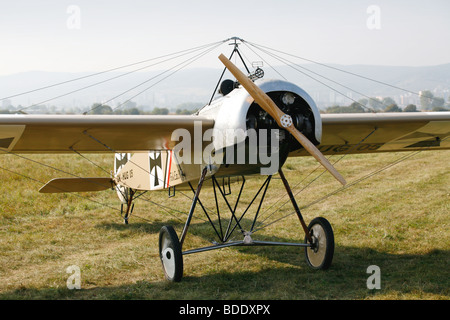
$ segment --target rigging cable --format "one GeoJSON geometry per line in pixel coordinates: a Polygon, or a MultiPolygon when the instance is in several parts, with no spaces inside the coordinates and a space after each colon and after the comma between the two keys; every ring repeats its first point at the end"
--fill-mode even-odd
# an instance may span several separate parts
{"type": "MultiPolygon", "coordinates": [[[[93,140],[100,144],[113,153],[118,153],[118,152],[109,146],[98,139],[94,137],[85,131],[84,134],[93,140]]],[[[142,170],[150,176],[152,176],[156,179],[163,183],[164,182],[162,178],[158,178],[153,174],[149,171],[141,166],[130,159],[130,160],[127,161],[135,165],[140,169],[142,170]]],[[[188,199],[192,201],[193,199],[185,193],[181,191],[177,191],[180,193],[188,199]]],[[[213,212],[212,210],[206,207],[207,210],[211,212],[213,212]]],[[[178,211],[174,209],[173,209],[171,210],[178,211]]],[[[202,220],[204,219],[198,218],[202,220]]]]}
{"type": "Polygon", "coordinates": [[[341,92],[327,84],[300,70],[295,67],[296,66],[302,69],[306,70],[327,80],[341,86],[345,88],[361,95],[371,100],[376,100],[370,97],[351,88],[319,74],[304,67],[294,63],[293,62],[276,55],[258,47],[254,46],[255,47],[276,59],[285,64],[296,71],[316,81],[332,90],[346,98],[353,101],[353,102],[370,111],[375,113],[375,110],[366,106],[354,99],[341,92]]]}
{"type": "MultiPolygon", "coordinates": [[[[84,179],[88,179],[77,175],[63,170],[44,163],[6,150],[1,151],[18,157],[24,160],[26,160],[45,167],[71,176],[77,178],[84,179]]],[[[161,208],[165,211],[170,215],[176,217],[168,211],[169,209],[175,212],[181,213],[187,215],[189,214],[163,205],[153,201],[147,198],[141,197],[139,196],[142,200],[153,204],[161,208]]],[[[113,209],[121,213],[121,210],[104,203],[76,193],[71,192],[69,193],[81,198],[90,201],[108,208],[113,209]]],[[[45,186],[45,183],[41,181],[31,177],[6,168],[0,166],[0,169],[18,175],[45,186]]],[[[141,219],[146,221],[150,221],[148,219],[138,216],[134,214],[133,216],[141,219]]],[[[52,186],[57,189],[63,192],[68,192],[60,187],[52,186]]],[[[97,184],[101,185],[101,184],[88,180],[90,183],[97,184]]],[[[103,170],[100,166],[95,165],[103,170]]],[[[198,217],[201,221],[205,219],[202,219],[198,217]]],[[[82,157],[86,159],[88,158],[82,157]]]]}
{"type": "MultiPolygon", "coordinates": [[[[197,47],[172,54],[163,56],[158,58],[150,59],[120,67],[111,69],[90,75],[66,81],[56,84],[40,88],[23,93],[3,98],[0,99],[1,100],[37,91],[53,87],[67,83],[83,79],[108,72],[154,60],[175,55],[176,54],[185,53],[175,57],[171,58],[161,62],[156,63],[151,66],[183,56],[203,49],[208,47],[208,49],[186,60],[172,68],[134,87],[107,101],[108,102],[162,75],[170,71],[175,70],[171,73],[151,86],[140,92],[115,108],[115,110],[133,98],[151,88],[157,84],[198,59],[216,48],[230,39],[228,39],[223,41],[208,45],[197,47]]],[[[288,60],[261,48],[261,47],[291,56],[312,62],[330,68],[360,77],[369,80],[383,84],[415,94],[418,94],[411,91],[387,84],[383,82],[372,79],[362,76],[343,70],[303,58],[285,53],[284,52],[248,42],[245,43],[247,47],[260,57],[257,53],[250,48],[247,43],[259,50],[283,62],[289,66],[289,65],[286,61],[298,66],[302,68],[302,67],[288,60]]],[[[302,209],[307,208],[312,205],[324,200],[333,195],[362,181],[396,164],[401,162],[423,150],[421,150],[404,157],[394,162],[359,179],[341,188],[336,190],[321,198],[312,202],[301,208],[302,209]]],[[[22,157],[23,158],[60,171],[65,172],[63,171],[28,158],[22,157]]],[[[324,85],[339,93],[361,105],[361,104],[325,84],[324,85]]],[[[141,70],[150,66],[146,66],[124,74],[125,75],[141,70]]],[[[302,191],[319,177],[323,174],[321,174],[305,187],[299,191],[296,195],[302,191]]],[[[102,81],[89,87],[111,80],[118,78],[118,76],[107,80],[102,81]]],[[[7,169],[0,167],[2,169],[26,177],[25,176],[7,169]]],[[[260,228],[256,229],[256,231],[273,223],[264,225],[260,228]]],[[[28,178],[37,182],[41,182],[33,178],[27,177],[28,178]]],[[[320,81],[306,74],[306,75],[319,82],[320,81]]],[[[295,68],[294,69],[303,74],[303,72],[295,68]]],[[[344,157],[340,157],[336,162],[341,160],[344,157]]],[[[275,221],[275,222],[285,218],[283,217],[275,221]]],[[[76,92],[86,88],[83,88],[73,92],[76,92]]],[[[95,108],[94,108],[87,112],[92,112],[95,108]]],[[[115,152],[115,151],[108,147],[111,151],[115,152]]],[[[314,72],[305,68],[307,70],[313,73],[314,72]]],[[[20,157],[18,154],[11,153],[20,157]]],[[[191,198],[183,193],[186,197],[191,198]]],[[[334,81],[323,77],[330,81],[334,81]]],[[[87,199],[96,202],[96,201],[86,198],[87,199]]],[[[154,202],[148,199],[147,201],[154,202]]],[[[351,90],[358,93],[357,91],[351,90]]],[[[66,172],[64,173],[71,174],[66,172]]],[[[73,150],[77,153],[77,151],[73,150]]],[[[113,208],[117,210],[119,209],[113,208]]],[[[292,213],[288,215],[294,214],[292,213]]]]}
{"type": "MultiPolygon", "coordinates": [[[[171,57],[161,61],[151,64],[117,75],[107,79],[93,83],[69,92],[50,98],[20,109],[16,112],[22,112],[33,107],[43,104],[56,99],[64,97],[77,92],[91,88],[98,85],[106,83],[142,70],[164,63],[195,52],[201,50],[205,48],[209,48],[221,45],[224,42],[215,42],[217,43],[205,45],[182,51],[182,53],[177,55],[173,54],[164,56],[163,57],[171,56],[171,57]]],[[[158,58],[150,59],[120,67],[97,73],[92,75],[86,76],[63,82],[49,86],[30,91],[33,92],[57,86],[63,84],[83,79],[108,72],[127,67],[143,63],[152,60],[160,59],[161,57],[158,58]]],[[[22,95],[19,94],[15,96],[22,95]]],[[[156,77],[160,75],[154,76],[156,77]]]]}
{"type": "Polygon", "coordinates": [[[228,39],[221,41],[212,43],[183,50],[173,53],[164,55],[154,58],[152,58],[133,63],[113,68],[102,71],[88,75],[56,83],[35,89],[5,97],[0,98],[0,102],[2,100],[8,99],[35,92],[47,89],[65,84],[92,77],[118,70],[129,67],[148,62],[164,58],[183,53],[190,51],[204,48],[209,46],[214,45],[228,41],[228,39]]]}
{"type": "MultiPolygon", "coordinates": [[[[334,166],[340,161],[354,150],[362,143],[368,139],[372,134],[376,132],[378,128],[373,128],[375,129],[365,137],[351,148],[332,164],[334,166]]],[[[325,173],[328,171],[324,170],[310,181],[297,192],[296,192],[294,196],[298,195],[321,177],[325,173]]],[[[314,169],[305,177],[299,182],[290,189],[293,190],[297,188],[301,184],[310,176],[319,169],[323,167],[320,164],[314,169]]],[[[284,205],[291,200],[288,199],[269,215],[264,220],[260,221],[261,225],[274,214],[280,210],[284,205]]],[[[273,204],[262,213],[261,216],[269,210],[282,199],[288,194],[283,192],[283,195],[273,204]]],[[[335,154],[336,156],[337,151],[327,159],[330,160],[335,154]]]]}
{"type": "MultiPolygon", "coordinates": [[[[206,50],[195,56],[190,58],[175,66],[163,72],[156,76],[151,78],[132,88],[113,98],[107,101],[108,102],[146,83],[172,70],[177,69],[172,72],[163,78],[159,80],[150,86],[139,92],[128,99],[124,102],[118,105],[118,106],[112,109],[115,110],[119,108],[129,101],[134,98],[155,86],[164,80],[168,78],[177,72],[191,64],[208,53],[212,51],[221,45],[221,43],[206,50]],[[178,69],[175,68],[179,67],[178,69]]],[[[94,108],[89,111],[90,112],[96,108],[94,108]]]]}
{"type": "MultiPolygon", "coordinates": [[[[384,166],[371,172],[368,174],[351,182],[346,185],[336,189],[322,197],[319,198],[299,208],[301,211],[308,208],[327,199],[332,196],[357,184],[372,177],[373,176],[398,164],[422,152],[430,149],[430,147],[422,150],[413,151],[408,154],[404,155],[384,166]]],[[[261,230],[292,215],[297,212],[294,211],[279,218],[271,222],[261,226],[253,231],[253,233],[257,231],[261,230]]],[[[441,140],[442,141],[446,140],[448,137],[441,140]]]]}
{"type": "MultiPolygon", "coordinates": [[[[110,206],[109,205],[93,199],[91,199],[82,195],[78,194],[75,193],[74,195],[78,197],[83,199],[88,200],[95,203],[106,207],[120,212],[121,211],[117,208],[110,206]]],[[[41,181],[23,174],[22,174],[0,166],[0,169],[12,173],[30,180],[41,184],[41,185],[45,184],[45,183],[41,181]]],[[[61,191],[67,191],[57,187],[53,187],[60,190],[61,191]]],[[[26,158],[24,159],[31,160],[27,158],[26,158]]]]}
{"type": "Polygon", "coordinates": [[[69,95],[83,90],[88,89],[101,84],[114,80],[145,69],[152,67],[177,58],[202,49],[207,46],[202,46],[204,47],[197,48],[187,53],[184,53],[152,64],[132,70],[104,80],[94,83],[66,93],[35,103],[29,106],[21,108],[18,112],[49,102],[69,95]]]}
{"type": "Polygon", "coordinates": [[[425,99],[434,100],[438,98],[433,97],[425,97],[423,96],[419,93],[403,88],[378,80],[352,72],[348,71],[335,67],[306,58],[291,54],[275,49],[265,46],[257,44],[251,43],[247,41],[247,43],[250,43],[252,45],[263,48],[283,54],[296,58],[316,64],[324,67],[338,71],[344,73],[357,77],[374,82],[390,87],[396,89],[400,90],[413,94],[417,96],[427,98],[425,99]]]}
{"type": "Polygon", "coordinates": [[[245,46],[250,50],[257,56],[265,63],[276,73],[285,80],[287,81],[287,78],[285,77],[277,70],[262,57],[254,50],[253,50],[247,42],[244,42],[245,46]]]}

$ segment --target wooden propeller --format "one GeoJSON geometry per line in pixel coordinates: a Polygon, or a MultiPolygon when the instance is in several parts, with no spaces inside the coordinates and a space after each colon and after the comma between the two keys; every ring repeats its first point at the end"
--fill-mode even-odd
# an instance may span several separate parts
{"type": "Polygon", "coordinates": [[[257,86],[228,59],[222,54],[219,57],[220,60],[254,99],[259,105],[265,111],[277,122],[279,126],[289,131],[300,144],[321,164],[343,185],[345,185],[346,181],[341,175],[324,156],[301,132],[297,130],[293,124],[292,118],[279,109],[278,107],[268,95],[257,86]]]}

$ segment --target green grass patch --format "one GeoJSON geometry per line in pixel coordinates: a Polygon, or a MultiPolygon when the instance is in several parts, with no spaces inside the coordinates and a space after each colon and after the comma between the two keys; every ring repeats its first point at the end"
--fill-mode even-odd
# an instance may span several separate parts
{"type": "MultiPolygon", "coordinates": [[[[129,225],[124,225],[120,215],[120,204],[113,190],[96,193],[44,195],[37,193],[42,184],[53,178],[67,175],[14,155],[0,156],[0,167],[19,173],[23,176],[0,169],[1,184],[0,213],[0,299],[294,299],[449,299],[450,236],[449,232],[450,190],[450,151],[421,153],[403,162],[303,210],[303,214],[307,223],[317,216],[323,216],[333,225],[336,247],[333,263],[329,270],[316,272],[309,269],[305,261],[303,249],[288,247],[259,247],[229,248],[184,256],[184,277],[180,283],[169,283],[164,278],[158,252],[159,229],[164,225],[172,225],[180,234],[187,216],[181,213],[189,211],[191,192],[177,192],[176,198],[168,198],[166,193],[148,193],[137,202],[129,225]],[[381,290],[371,290],[366,287],[369,265],[378,265],[381,271],[381,290]],[[70,275],[65,269],[74,265],[80,268],[81,290],[68,290],[66,283],[70,275]],[[176,210],[168,211],[144,200],[148,199],[176,210]]],[[[266,199],[261,209],[260,220],[267,224],[285,217],[253,234],[254,239],[281,241],[303,241],[304,234],[279,179],[273,179],[266,199]]],[[[294,158],[287,161],[285,173],[301,208],[339,188],[339,184],[325,173],[303,190],[321,171],[312,159],[294,158]]],[[[403,156],[399,152],[385,154],[347,156],[335,165],[350,183],[403,156]]],[[[78,176],[105,176],[104,172],[78,156],[66,155],[26,156],[78,176]]],[[[201,209],[197,208],[185,245],[186,249],[210,245],[215,235],[201,209]]],[[[238,214],[245,208],[263,181],[262,177],[248,178],[238,214]]],[[[112,167],[113,155],[89,155],[90,159],[108,170],[112,167]]],[[[213,191],[205,188],[201,195],[202,202],[209,208],[215,209],[213,191]]],[[[255,211],[250,211],[243,221],[244,228],[249,228],[255,211]]],[[[231,198],[238,196],[239,186],[233,185],[231,198]]],[[[224,213],[224,228],[228,218],[224,213]]]]}

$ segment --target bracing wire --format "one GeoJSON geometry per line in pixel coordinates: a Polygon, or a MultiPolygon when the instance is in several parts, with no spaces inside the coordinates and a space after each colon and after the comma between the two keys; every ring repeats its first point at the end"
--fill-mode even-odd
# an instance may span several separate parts
{"type": "MultiPolygon", "coordinates": [[[[104,74],[110,72],[115,71],[126,68],[156,60],[184,53],[203,48],[220,43],[221,44],[229,40],[225,40],[216,42],[183,50],[153,58],[148,59],[133,63],[117,67],[112,68],[84,76],[56,83],[38,88],[31,90],[8,96],[0,98],[0,100],[4,100],[35,92],[55,87],[77,81],[93,77],[104,74]]],[[[137,71],[141,69],[137,69],[137,71]]]]}
{"type": "MultiPolygon", "coordinates": [[[[53,166],[44,163],[28,157],[11,152],[7,151],[1,151],[13,155],[22,159],[33,163],[56,171],[76,178],[84,179],[84,177],[74,174],[53,166]]],[[[141,197],[142,200],[150,203],[161,208],[170,215],[178,219],[180,219],[175,216],[168,210],[186,215],[187,213],[165,206],[152,200],[147,198],[141,197]]],[[[87,200],[92,202],[114,210],[120,212],[121,210],[104,203],[76,193],[70,193],[82,199],[87,200]]],[[[17,172],[0,166],[0,169],[17,175],[40,184],[43,185],[46,183],[34,178],[17,172]]],[[[54,187],[62,192],[68,191],[61,188],[54,187]]],[[[135,215],[134,216],[143,220],[148,220],[144,218],[136,215],[135,215]]],[[[96,164],[95,165],[104,171],[106,171],[96,164]]],[[[98,183],[90,181],[89,183],[98,184],[98,183]]],[[[92,161],[84,157],[90,162],[92,161]]],[[[202,221],[204,219],[198,218],[202,221]]],[[[77,152],[77,154],[82,155],[77,152]]]]}
{"type": "MultiPolygon", "coordinates": [[[[117,75],[107,79],[100,81],[94,83],[65,93],[33,104],[29,106],[21,108],[18,112],[23,111],[31,108],[66,96],[100,85],[126,76],[161,64],[178,58],[203,49],[206,47],[209,49],[210,45],[198,47],[191,50],[187,50],[181,54],[175,56],[171,55],[171,57],[161,61],[140,67],[136,69],[117,75]]],[[[33,92],[40,90],[57,86],[58,84],[40,89],[33,90],[33,92]]],[[[106,72],[97,73],[91,76],[103,74],[110,71],[104,71],[106,72]]],[[[67,81],[59,84],[65,84],[66,83],[76,81],[74,80],[70,81],[67,81]]],[[[84,77],[78,78],[76,80],[86,79],[88,76],[84,77]]],[[[116,70],[122,67],[111,69],[111,71],[116,70]]],[[[135,63],[134,66],[139,63],[135,63]]],[[[127,65],[127,67],[131,65],[127,65]]]]}
{"type": "MultiPolygon", "coordinates": [[[[340,157],[332,163],[334,166],[348,155],[362,143],[368,139],[373,133],[377,131],[377,128],[376,128],[371,132],[359,142],[356,144],[340,157]]],[[[325,173],[328,171],[324,170],[320,173],[305,185],[294,195],[297,196],[321,177],[325,173]]],[[[319,165],[308,174],[299,182],[290,189],[294,190],[313,174],[323,166],[319,165]]],[[[262,224],[277,212],[285,205],[289,202],[289,199],[284,202],[275,210],[264,219],[259,223],[262,224]]],[[[265,210],[261,215],[262,216],[276,204],[278,204],[288,193],[284,193],[274,204],[265,210]]],[[[334,154],[329,157],[329,161],[334,155],[334,154]]]]}
{"type": "MultiPolygon", "coordinates": [[[[6,97],[0,99],[5,99],[54,87],[76,81],[99,75],[124,68],[163,58],[170,57],[170,58],[130,71],[124,74],[107,79],[79,89],[47,100],[40,103],[44,103],[69,94],[83,90],[118,78],[144,69],[153,66],[184,56],[203,50],[199,54],[187,59],[166,71],[163,72],[156,76],[107,101],[110,101],[150,81],[171,71],[171,73],[151,86],[152,87],[197,60],[213,50],[230,39],[221,41],[177,52],[172,54],[166,55],[156,58],[149,59],[119,67],[110,69],[104,71],[70,80],[39,88],[18,94],[6,97]]],[[[76,175],[35,160],[11,152],[7,152],[21,158],[72,176],[74,177],[83,178],[76,175]]],[[[154,204],[164,208],[167,212],[167,208],[149,199],[142,198],[143,200],[154,204]]],[[[90,159],[88,159],[75,150],[71,150],[90,162],[93,163],[90,159]]],[[[23,176],[37,182],[42,183],[42,182],[27,176],[21,175],[23,176]]],[[[149,89],[149,87],[133,96],[134,97],[149,89]]],[[[35,104],[20,110],[28,109],[38,104],[35,104]]],[[[181,193],[189,199],[192,200],[189,196],[182,192],[181,193]]],[[[105,172],[107,171],[94,163],[94,164],[105,172]]],[[[105,147],[114,152],[114,150],[105,145],[105,147]]],[[[7,169],[1,168],[11,172],[17,173],[7,169]]],[[[117,108],[124,104],[123,103],[117,107],[117,108]]],[[[83,197],[89,200],[89,198],[83,197]]],[[[181,212],[176,210],[174,211],[181,212]]]]}
{"type": "Polygon", "coordinates": [[[287,81],[286,77],[285,77],[276,69],[269,63],[254,50],[251,47],[247,42],[244,42],[245,46],[250,50],[257,56],[266,64],[276,73],[282,78],[287,81]]]}
{"type": "MultiPolygon", "coordinates": [[[[42,104],[94,87],[126,76],[161,64],[196,52],[204,49],[215,48],[221,45],[225,41],[221,41],[181,51],[176,53],[142,61],[124,66],[111,69],[86,76],[44,87],[20,94],[14,95],[17,96],[22,95],[30,92],[34,92],[58,86],[64,84],[80,80],[99,75],[109,72],[151,61],[159,60],[165,57],[166,59],[152,63],[112,77],[101,81],[96,82],[74,90],[61,94],[20,109],[18,112],[23,112],[23,111],[42,104]]],[[[100,107],[106,103],[111,101],[120,96],[161,75],[160,74],[122,93],[102,104],[96,107],[100,107]]],[[[8,99],[6,97],[2,99],[8,99]]],[[[165,71],[164,73],[169,71],[165,71]]]]}
{"type": "Polygon", "coordinates": [[[344,73],[357,77],[386,86],[399,90],[421,97],[431,100],[435,100],[437,97],[429,97],[423,96],[419,93],[403,88],[385,82],[352,72],[345,70],[329,65],[310,59],[309,59],[296,55],[285,52],[272,48],[266,46],[245,41],[251,45],[260,49],[264,48],[271,51],[276,52],[292,57],[300,59],[304,61],[310,62],[315,64],[344,73]]]}
{"type": "MultiPolygon", "coordinates": [[[[426,148],[426,149],[414,151],[401,156],[393,161],[353,181],[317,199],[312,201],[298,209],[304,210],[329,198],[362,182],[406,160],[426,150],[428,150],[431,148],[426,148]]],[[[293,211],[275,220],[265,224],[263,224],[252,232],[254,233],[278,222],[285,219],[290,216],[294,215],[297,212],[293,211]]],[[[443,141],[449,137],[441,140],[443,141]]],[[[294,194],[297,195],[298,193],[294,194]]]]}
{"type": "MultiPolygon", "coordinates": [[[[106,144],[89,134],[85,132],[85,133],[88,137],[92,139],[109,150],[113,153],[117,153],[118,152],[106,144]]],[[[157,177],[146,169],[134,162],[130,158],[129,162],[135,165],[142,170],[147,174],[150,176],[152,176],[156,179],[157,177]]],[[[185,197],[190,200],[192,201],[194,199],[182,191],[177,191],[180,193],[185,197]]],[[[206,207],[205,208],[205,209],[211,212],[213,212],[212,210],[206,207]]],[[[159,182],[163,182],[162,178],[158,178],[159,182]]],[[[172,209],[172,210],[177,211],[177,210],[172,209]]]]}
{"type": "MultiPolygon", "coordinates": [[[[45,184],[44,182],[23,174],[6,168],[0,166],[0,170],[1,169],[8,172],[25,178],[40,184],[42,185],[45,184]]],[[[120,210],[107,204],[101,202],[87,197],[76,193],[74,193],[74,195],[82,199],[90,201],[100,205],[120,212],[120,210]]],[[[60,188],[54,187],[56,188],[63,192],[67,191],[60,188]]],[[[27,158],[26,158],[24,159],[31,160],[27,158]]]]}
{"type": "MultiPolygon", "coordinates": [[[[98,85],[158,64],[191,54],[196,53],[196,55],[187,59],[173,67],[145,81],[97,106],[96,108],[101,106],[151,81],[163,76],[160,80],[136,94],[113,109],[117,109],[130,100],[161,82],[218,47],[230,39],[185,50],[151,59],[149,59],[85,76],[65,81],[25,92],[0,99],[1,100],[50,88],[73,82],[117,70],[160,59],[167,58],[167,59],[128,72],[124,74],[107,79],[82,88],[48,100],[42,103],[76,92],[98,85]]],[[[276,72],[279,73],[257,53],[252,48],[252,47],[284,63],[299,72],[313,79],[364,107],[369,109],[357,101],[351,98],[293,66],[301,68],[364,96],[365,95],[305,68],[279,55],[274,53],[275,52],[307,61],[375,82],[418,95],[417,93],[388,84],[384,82],[376,80],[314,61],[260,45],[241,40],[248,48],[268,65],[276,72]]],[[[423,150],[420,150],[400,158],[379,169],[375,170],[368,174],[350,183],[345,186],[335,190],[322,197],[307,204],[299,209],[305,209],[357,184],[417,154],[423,150]]],[[[267,218],[262,221],[262,225],[252,232],[260,230],[295,213],[293,212],[264,225],[267,218]]],[[[11,153],[22,158],[70,175],[77,176],[72,174],[37,161],[11,153]]],[[[170,209],[176,212],[186,214],[186,213],[161,205],[151,200],[142,197],[143,200],[159,206],[166,211],[170,209]]],[[[0,169],[19,175],[40,183],[43,183],[35,179],[13,171],[0,167],[0,169]]],[[[99,202],[77,194],[75,195],[108,207],[110,206],[99,202]]],[[[300,193],[313,182],[317,180],[323,173],[322,173],[298,192],[296,194],[300,193]]],[[[182,192],[183,195],[192,200],[192,198],[182,192]]],[[[22,110],[35,106],[37,104],[21,109],[22,110]]],[[[116,151],[105,145],[111,151],[116,152],[116,151]]],[[[87,112],[91,112],[96,109],[93,108],[87,112]]],[[[342,157],[335,162],[341,161],[342,157]]]]}
{"type": "MultiPolygon", "coordinates": [[[[173,71],[167,75],[150,86],[139,92],[117,106],[112,110],[115,110],[119,108],[139,95],[152,88],[158,84],[194,62],[215,49],[222,44],[221,43],[200,53],[195,56],[190,58],[175,66],[163,72],[156,76],[149,79],[119,95],[107,101],[108,102],[132,90],[137,88],[150,81],[170,71],[173,71]]],[[[96,108],[102,106],[100,105],[90,110],[91,111],[96,108]]]]}
{"type": "Polygon", "coordinates": [[[374,100],[374,99],[366,95],[351,88],[326,77],[315,72],[303,66],[293,63],[293,62],[272,53],[266,50],[253,46],[256,48],[285,64],[296,71],[308,77],[325,86],[335,92],[350,100],[359,105],[363,108],[369,110],[371,113],[376,111],[364,105],[359,102],[327,84],[320,80],[300,70],[301,69],[305,70],[327,80],[345,88],[363,96],[370,100],[374,100]]]}

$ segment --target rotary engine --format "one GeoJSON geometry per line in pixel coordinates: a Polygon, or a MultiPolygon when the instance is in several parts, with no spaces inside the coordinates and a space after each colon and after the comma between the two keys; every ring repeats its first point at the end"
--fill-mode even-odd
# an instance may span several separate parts
{"type": "MultiPolygon", "coordinates": [[[[224,175],[246,174],[253,173],[265,166],[268,158],[273,162],[276,156],[276,164],[272,169],[276,172],[284,163],[289,153],[303,147],[290,135],[290,133],[279,126],[274,119],[257,104],[245,89],[230,80],[225,80],[219,91],[223,96],[201,110],[198,114],[210,116],[215,120],[214,129],[216,133],[214,139],[215,152],[223,154],[223,160],[220,170],[224,175]],[[240,135],[235,132],[246,133],[240,135]],[[246,155],[239,158],[242,153],[246,155]]],[[[301,132],[314,144],[319,144],[321,137],[321,120],[319,111],[311,97],[304,90],[289,82],[277,80],[256,80],[255,82],[277,105],[283,112],[291,117],[294,126],[301,132]]]]}
{"type": "MultiPolygon", "coordinates": [[[[291,117],[294,126],[308,138],[312,143],[317,144],[319,143],[315,134],[315,120],[313,111],[308,103],[301,97],[295,93],[287,91],[273,91],[267,93],[268,95],[277,105],[283,112],[291,117]]],[[[283,139],[282,143],[287,143],[289,152],[299,149],[302,146],[285,130],[281,129],[273,118],[265,111],[261,109],[259,105],[254,102],[249,108],[246,119],[246,126],[247,130],[252,129],[265,129],[269,130],[274,129],[280,129],[282,132],[283,139]]]]}

